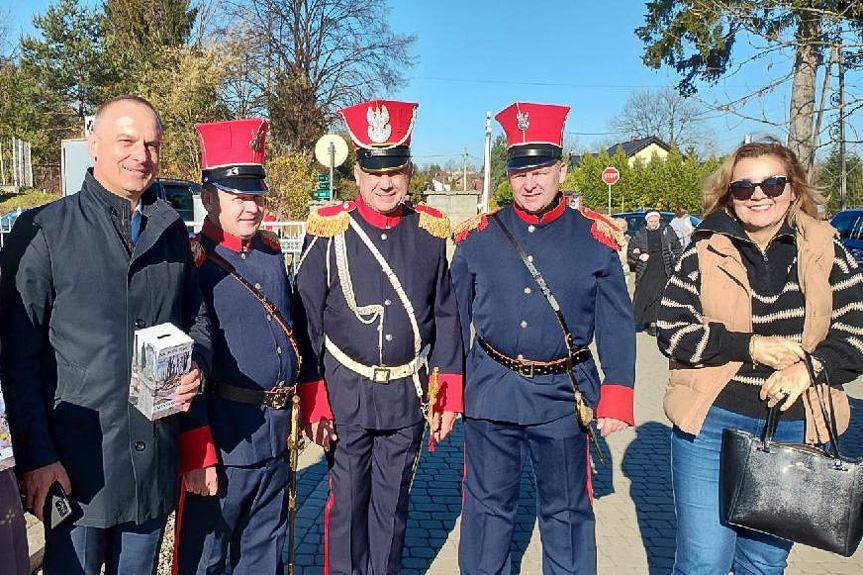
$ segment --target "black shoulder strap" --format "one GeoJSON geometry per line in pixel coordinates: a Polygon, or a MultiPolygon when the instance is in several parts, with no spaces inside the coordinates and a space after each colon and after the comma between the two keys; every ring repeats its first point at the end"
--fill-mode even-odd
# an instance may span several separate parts
{"type": "Polygon", "coordinates": [[[563,331],[566,347],[570,357],[573,353],[574,349],[573,337],[561,312],[559,304],[545,279],[530,259],[524,249],[512,233],[499,218],[499,211],[491,215],[492,221],[497,224],[503,233],[519,256],[532,277],[539,287],[542,293],[552,309],[559,325],[563,331]]]}

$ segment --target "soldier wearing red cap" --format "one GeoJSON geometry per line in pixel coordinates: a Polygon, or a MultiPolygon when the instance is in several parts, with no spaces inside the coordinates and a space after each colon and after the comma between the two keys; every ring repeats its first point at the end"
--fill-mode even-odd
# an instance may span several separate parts
{"type": "Polygon", "coordinates": [[[182,574],[226,573],[229,550],[232,574],[276,575],[284,572],[283,557],[287,528],[285,501],[290,471],[286,440],[291,424],[291,397],[300,362],[298,346],[291,333],[281,326],[283,320],[291,330],[291,291],[278,238],[273,233],[259,229],[264,213],[264,195],[268,192],[263,165],[267,120],[248,119],[196,125],[201,143],[202,201],[208,213],[201,232],[191,242],[201,290],[213,323],[213,366],[206,396],[213,442],[191,458],[200,462],[198,468],[186,472],[205,488],[184,495],[178,520],[177,571],[182,574]],[[266,309],[260,298],[264,298],[276,308],[266,309]],[[208,451],[219,457],[215,466],[208,451]]]}
{"type": "Polygon", "coordinates": [[[462,352],[455,299],[452,293],[446,255],[446,240],[450,234],[449,221],[434,209],[404,202],[412,172],[409,144],[418,104],[376,100],[340,110],[356,148],[357,162],[354,173],[361,193],[355,201],[322,208],[308,218],[306,242],[297,274],[297,291],[310,337],[303,350],[304,364],[298,389],[305,418],[310,423],[307,433],[327,449],[331,489],[325,517],[325,574],[353,575],[399,573],[405,532],[411,474],[420,452],[424,416],[431,420],[433,442],[447,437],[462,406],[462,352]]]}
{"type": "Polygon", "coordinates": [[[456,233],[452,271],[467,358],[465,393],[465,471],[459,561],[463,575],[510,573],[510,550],[519,496],[519,480],[526,455],[530,455],[537,485],[537,510],[543,546],[543,572],[547,574],[596,573],[595,522],[592,506],[587,428],[595,410],[602,436],[633,424],[632,404],[634,379],[635,340],[632,312],[620,261],[616,229],[602,216],[567,208],[560,187],[568,168],[562,160],[562,134],[569,107],[516,102],[496,116],[508,136],[507,175],[513,190],[514,205],[467,220],[456,233]],[[589,346],[595,338],[605,378],[601,383],[589,346]],[[476,333],[471,347],[471,325],[476,333]]]}

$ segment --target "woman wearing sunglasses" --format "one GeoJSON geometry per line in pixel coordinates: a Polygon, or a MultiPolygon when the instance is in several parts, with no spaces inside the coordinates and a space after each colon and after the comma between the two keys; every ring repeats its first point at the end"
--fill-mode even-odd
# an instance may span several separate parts
{"type": "Polygon", "coordinates": [[[849,405],[840,385],[855,379],[863,367],[863,278],[854,259],[841,246],[832,227],[817,215],[824,198],[807,180],[805,171],[790,149],[773,142],[745,144],[732,153],[705,187],[703,198],[705,219],[694,234],[665,289],[658,317],[658,346],[671,359],[669,384],[664,400],[665,411],[674,425],[671,442],[672,480],[678,524],[675,574],[783,574],[792,543],[723,523],[719,506],[719,466],[722,428],[735,428],[760,435],[768,408],[778,404],[783,412],[775,436],[777,441],[821,443],[828,438],[822,417],[811,408],[818,405],[804,362],[805,352],[811,352],[820,383],[830,383],[839,433],[849,426],[849,405]]]}

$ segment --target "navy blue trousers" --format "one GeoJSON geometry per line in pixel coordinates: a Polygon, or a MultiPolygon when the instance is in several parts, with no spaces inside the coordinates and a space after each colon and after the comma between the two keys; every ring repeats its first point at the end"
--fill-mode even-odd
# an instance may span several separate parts
{"type": "Polygon", "coordinates": [[[290,473],[287,451],[283,456],[268,460],[255,467],[219,466],[219,491],[216,497],[204,497],[188,493],[184,495],[177,545],[178,574],[183,575],[225,574],[229,559],[233,575],[281,575],[284,569],[283,552],[287,535],[288,514],[285,503],[290,473]]]}
{"type": "MultiPolygon", "coordinates": [[[[44,575],[99,575],[103,563],[106,575],[156,574],[159,550],[168,516],[163,516],[141,524],[127,523],[107,528],[100,528],[62,524],[53,530],[46,528],[46,539],[43,569],[44,575]]],[[[5,572],[1,566],[0,572],[5,572]]]]}
{"type": "Polygon", "coordinates": [[[419,450],[423,432],[423,422],[406,428],[383,431],[366,429],[356,425],[337,424],[338,443],[328,455],[330,471],[330,497],[326,507],[325,524],[325,575],[396,575],[400,572],[409,502],[409,485],[413,462],[419,450]]]}
{"type": "Polygon", "coordinates": [[[543,575],[560,575],[567,574],[592,575],[596,573],[595,522],[589,484],[589,467],[586,437],[572,415],[548,423],[524,426],[516,424],[464,418],[465,454],[465,471],[459,554],[459,564],[462,575],[508,575],[512,569],[510,551],[518,506],[520,477],[527,455],[531,457],[537,488],[537,509],[542,545],[543,575]]]}

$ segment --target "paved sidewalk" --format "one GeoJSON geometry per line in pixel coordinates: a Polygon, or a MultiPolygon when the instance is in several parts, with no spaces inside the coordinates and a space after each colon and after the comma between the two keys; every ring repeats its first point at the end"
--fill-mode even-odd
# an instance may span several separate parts
{"type": "MultiPolygon", "coordinates": [[[[675,521],[670,481],[669,438],[670,427],[662,411],[661,402],[667,376],[667,360],[657,351],[654,339],[639,333],[636,399],[635,411],[638,427],[613,435],[602,447],[611,461],[597,468],[594,477],[599,573],[618,575],[660,575],[670,573],[674,555],[675,521]]],[[[452,437],[433,454],[424,452],[412,493],[402,574],[456,575],[463,460],[461,426],[457,425],[452,437]]],[[[324,513],[328,492],[326,464],[319,449],[312,446],[303,453],[299,483],[299,508],[297,526],[297,575],[320,575],[323,571],[323,535],[324,513]]],[[[522,491],[513,545],[514,574],[541,575],[541,546],[535,519],[535,489],[531,471],[528,466],[522,476],[522,491]]],[[[863,574],[863,551],[849,560],[797,544],[792,552],[787,575],[863,574]]],[[[863,379],[847,387],[852,399],[852,427],[842,440],[843,448],[850,456],[863,457],[863,379]]]]}

